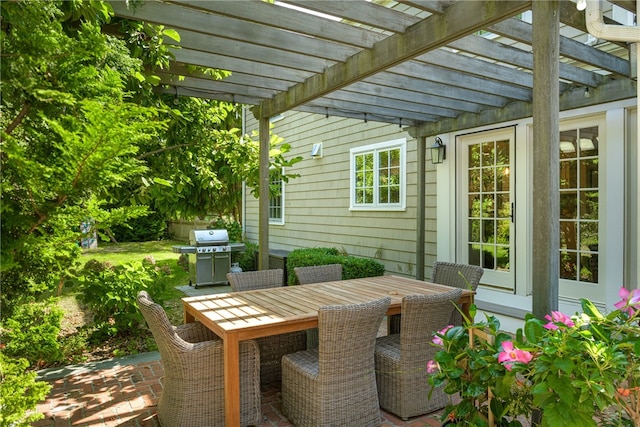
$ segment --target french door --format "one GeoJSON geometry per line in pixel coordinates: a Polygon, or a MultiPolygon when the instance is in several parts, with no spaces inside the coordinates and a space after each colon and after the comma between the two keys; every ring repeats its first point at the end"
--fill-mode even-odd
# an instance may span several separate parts
{"type": "Polygon", "coordinates": [[[515,284],[514,263],[515,252],[514,247],[515,234],[514,219],[515,207],[513,161],[512,155],[515,141],[514,128],[507,128],[499,130],[460,136],[457,139],[458,184],[459,194],[457,213],[457,259],[468,264],[481,266],[484,270],[482,282],[492,286],[513,289],[515,284]]]}

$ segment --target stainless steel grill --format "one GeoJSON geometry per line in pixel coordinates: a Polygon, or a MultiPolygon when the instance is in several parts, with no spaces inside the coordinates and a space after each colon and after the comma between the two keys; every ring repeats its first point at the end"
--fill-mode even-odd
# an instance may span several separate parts
{"type": "Polygon", "coordinates": [[[230,271],[232,247],[229,244],[229,239],[227,230],[221,229],[215,230],[191,230],[189,234],[189,240],[190,246],[173,246],[173,251],[177,253],[184,253],[188,254],[189,260],[189,284],[194,287],[224,284],[228,284],[226,274],[230,271]]]}

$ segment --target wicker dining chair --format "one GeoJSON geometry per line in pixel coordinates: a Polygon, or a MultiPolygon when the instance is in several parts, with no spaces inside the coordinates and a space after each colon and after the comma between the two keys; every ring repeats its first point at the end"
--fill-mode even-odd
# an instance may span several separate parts
{"type": "MultiPolygon", "coordinates": [[[[327,264],[329,265],[311,266],[294,268],[294,273],[300,285],[342,280],[342,264],[327,264]]],[[[307,337],[307,349],[311,349],[318,346],[318,328],[313,328],[306,331],[307,337]]]]}
{"type": "Polygon", "coordinates": [[[448,396],[441,387],[431,390],[425,370],[428,361],[433,359],[438,349],[432,345],[433,334],[447,326],[456,301],[461,297],[462,289],[456,289],[451,291],[434,295],[408,295],[402,299],[401,333],[377,338],[375,354],[375,365],[380,405],[385,410],[395,414],[405,420],[410,417],[426,414],[444,407],[448,402],[448,396]]]}
{"type": "MultiPolygon", "coordinates": [[[[445,285],[462,289],[476,291],[484,271],[482,267],[474,265],[437,261],[434,263],[431,282],[445,285]]],[[[389,318],[388,326],[389,334],[393,334],[400,333],[401,321],[400,322],[401,315],[394,315],[389,318]]],[[[451,315],[450,324],[460,326],[463,324],[462,316],[458,310],[454,310],[451,315]]]]}
{"type": "MultiPolygon", "coordinates": [[[[138,305],[157,343],[164,369],[163,388],[157,407],[158,422],[164,426],[205,427],[225,425],[223,351],[223,343],[215,334],[198,322],[191,323],[175,327],[171,325],[163,308],[152,300],[146,291],[140,291],[137,297],[138,305]]],[[[261,415],[261,400],[259,380],[259,350],[255,341],[242,341],[240,345],[240,418],[242,426],[259,426],[261,415]]]]}
{"type": "Polygon", "coordinates": [[[318,312],[319,336],[319,344],[318,348],[284,356],[282,364],[282,404],[283,414],[297,427],[320,426],[363,427],[380,426],[381,418],[374,369],[374,352],[377,332],[390,303],[390,297],[364,303],[321,307],[318,312]]]}
{"type": "MultiPolygon", "coordinates": [[[[262,385],[281,381],[281,360],[283,355],[306,349],[307,335],[305,331],[298,331],[283,334],[259,338],[256,339],[260,352],[260,381],[262,385]]],[[[282,269],[272,269],[270,270],[250,271],[234,273],[227,273],[227,278],[233,291],[242,291],[273,288],[282,286],[284,273],[282,269]]]]}
{"type": "Polygon", "coordinates": [[[308,284],[342,280],[342,264],[327,264],[329,265],[311,266],[294,268],[294,272],[300,284],[308,284]]]}

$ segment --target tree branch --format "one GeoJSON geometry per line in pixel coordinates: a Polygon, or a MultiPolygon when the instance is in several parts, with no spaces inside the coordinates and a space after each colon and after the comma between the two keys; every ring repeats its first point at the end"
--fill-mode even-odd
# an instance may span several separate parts
{"type": "Polygon", "coordinates": [[[9,125],[5,131],[5,132],[8,136],[22,121],[24,117],[25,117],[29,110],[31,105],[29,102],[25,102],[22,108],[18,114],[14,119],[9,125]]]}

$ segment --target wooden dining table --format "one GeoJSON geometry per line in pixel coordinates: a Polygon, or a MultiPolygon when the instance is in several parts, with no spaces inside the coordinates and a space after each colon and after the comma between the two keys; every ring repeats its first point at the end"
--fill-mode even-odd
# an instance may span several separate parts
{"type": "MultiPolygon", "coordinates": [[[[447,286],[399,276],[379,276],[375,277],[334,281],[314,284],[215,294],[183,298],[185,323],[199,321],[223,339],[224,359],[225,402],[225,426],[240,426],[240,394],[239,341],[313,328],[318,326],[318,310],[321,306],[353,304],[366,302],[388,296],[392,299],[386,315],[400,314],[402,297],[409,295],[424,294],[428,295],[441,293],[453,289],[447,286]]],[[[463,312],[468,316],[473,299],[474,291],[464,290],[458,302],[463,312]]]]}

